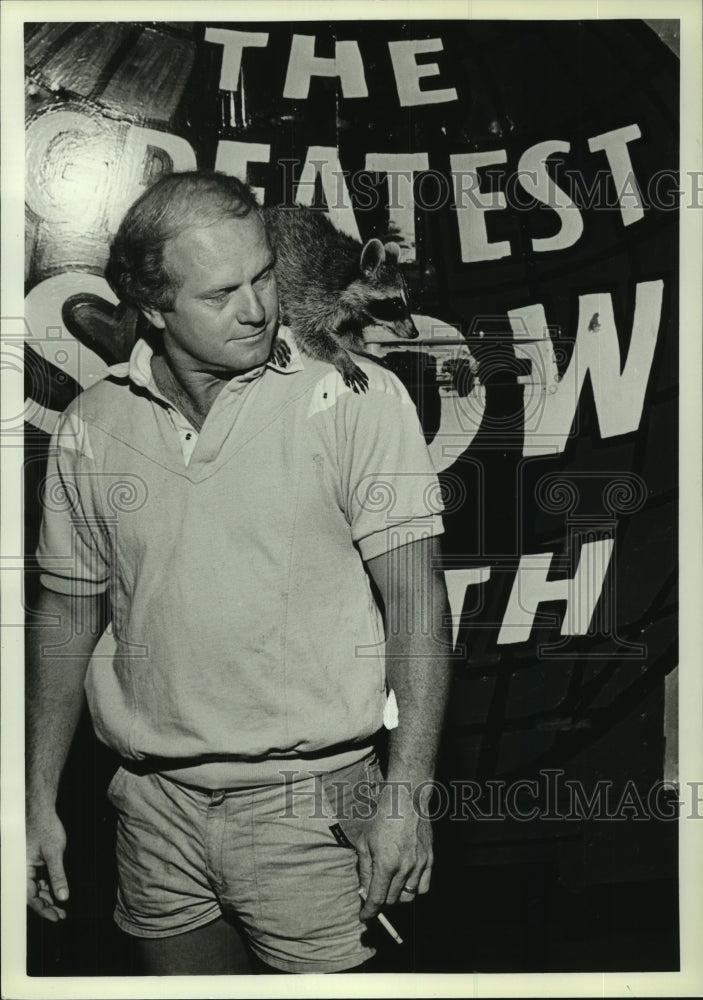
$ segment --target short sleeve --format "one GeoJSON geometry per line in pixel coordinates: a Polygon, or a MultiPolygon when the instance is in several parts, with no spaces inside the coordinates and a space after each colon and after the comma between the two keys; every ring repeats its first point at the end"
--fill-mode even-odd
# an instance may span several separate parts
{"type": "Polygon", "coordinates": [[[441,534],[443,530],[441,490],[413,403],[403,385],[393,374],[376,366],[370,373],[370,384],[365,394],[345,393],[343,411],[344,415],[342,472],[347,515],[351,525],[352,537],[365,561],[390,550],[420,539],[441,534]]]}
{"type": "Polygon", "coordinates": [[[74,411],[60,417],[51,439],[43,490],[43,513],[36,558],[41,571],[40,580],[45,588],[64,594],[88,596],[105,592],[109,582],[108,549],[97,518],[91,515],[89,483],[95,467],[86,424],[74,411]]]}

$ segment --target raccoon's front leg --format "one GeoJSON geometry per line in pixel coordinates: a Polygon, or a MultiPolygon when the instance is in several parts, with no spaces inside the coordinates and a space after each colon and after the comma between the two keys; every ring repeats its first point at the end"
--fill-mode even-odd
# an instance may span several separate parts
{"type": "Polygon", "coordinates": [[[368,387],[368,377],[364,371],[356,365],[346,350],[340,349],[340,353],[337,359],[332,362],[340,373],[345,384],[355,392],[366,392],[368,387]]]}
{"type": "Polygon", "coordinates": [[[271,354],[274,362],[284,369],[288,364],[291,358],[291,351],[289,345],[283,340],[277,336],[274,341],[271,354]]]}
{"type": "Polygon", "coordinates": [[[347,350],[343,347],[333,335],[326,333],[323,338],[317,333],[314,340],[307,338],[301,341],[303,348],[310,356],[333,365],[340,374],[345,384],[355,392],[366,392],[368,385],[368,377],[364,371],[355,364],[347,350]]]}

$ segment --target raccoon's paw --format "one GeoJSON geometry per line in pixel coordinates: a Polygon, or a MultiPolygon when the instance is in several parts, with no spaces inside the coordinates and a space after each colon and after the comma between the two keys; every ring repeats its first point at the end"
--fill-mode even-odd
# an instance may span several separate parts
{"type": "Polygon", "coordinates": [[[369,381],[368,377],[365,372],[349,359],[344,365],[339,367],[340,373],[345,384],[356,393],[360,392],[365,393],[368,387],[369,381]]]}
{"type": "Polygon", "coordinates": [[[285,368],[291,360],[291,351],[289,346],[285,341],[278,337],[277,337],[273,343],[272,352],[272,357],[275,363],[281,367],[285,368]]]}

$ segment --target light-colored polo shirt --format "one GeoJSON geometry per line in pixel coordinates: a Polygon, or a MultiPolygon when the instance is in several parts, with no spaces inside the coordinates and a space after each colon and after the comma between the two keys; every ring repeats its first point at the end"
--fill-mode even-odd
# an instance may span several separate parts
{"type": "Polygon", "coordinates": [[[331,757],[342,764],[358,755],[383,724],[386,693],[383,624],[363,562],[396,547],[442,532],[438,483],[412,402],[397,377],[378,365],[358,360],[370,379],[367,393],[353,393],[330,365],[300,357],[286,330],[293,358],[284,369],[271,362],[226,383],[198,433],[157,388],[151,374],[151,349],[140,339],[128,363],[112,367],[101,382],[82,393],[63,413],[51,442],[38,558],[45,587],[65,594],[96,595],[110,587],[115,655],[93,657],[86,678],[86,692],[97,736],[125,758],[157,760],[173,776],[212,788],[265,779],[292,756],[331,757]]]}

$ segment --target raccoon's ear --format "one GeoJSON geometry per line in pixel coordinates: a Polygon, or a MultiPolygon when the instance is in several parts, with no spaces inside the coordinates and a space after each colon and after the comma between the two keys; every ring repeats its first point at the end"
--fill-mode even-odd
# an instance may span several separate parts
{"type": "Polygon", "coordinates": [[[400,257],[400,246],[395,242],[389,242],[384,245],[384,249],[387,257],[391,259],[394,264],[398,264],[400,257]]]}
{"type": "Polygon", "coordinates": [[[379,239],[373,238],[367,242],[363,248],[360,259],[360,268],[362,273],[368,277],[376,272],[385,259],[385,250],[382,243],[379,239]]]}

